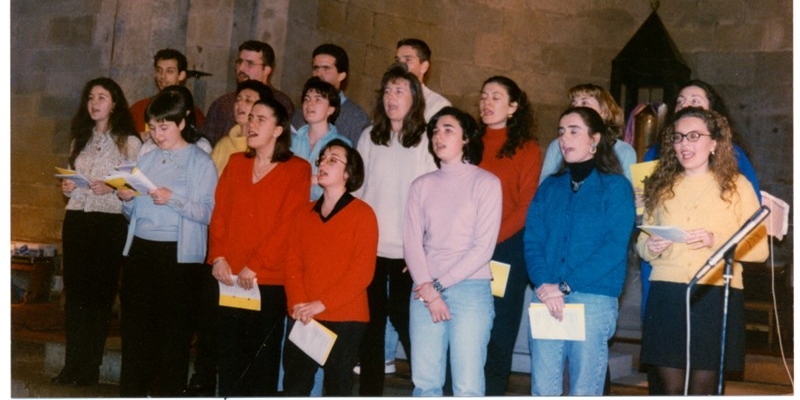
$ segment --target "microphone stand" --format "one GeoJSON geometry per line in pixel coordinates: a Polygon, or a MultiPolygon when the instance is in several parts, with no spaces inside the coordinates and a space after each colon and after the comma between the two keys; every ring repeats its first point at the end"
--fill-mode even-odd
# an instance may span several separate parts
{"type": "Polygon", "coordinates": [[[733,276],[733,259],[736,249],[736,245],[726,252],[724,256],[725,264],[723,277],[724,281],[723,314],[722,318],[721,339],[721,347],[717,395],[723,395],[724,389],[724,372],[727,334],[727,325],[730,287],[730,283],[733,276]]]}

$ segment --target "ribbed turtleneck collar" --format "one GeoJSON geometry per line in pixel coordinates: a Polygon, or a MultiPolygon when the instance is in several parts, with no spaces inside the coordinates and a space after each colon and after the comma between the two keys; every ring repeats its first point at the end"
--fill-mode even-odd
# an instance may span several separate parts
{"type": "Polygon", "coordinates": [[[595,169],[596,163],[595,159],[593,158],[586,161],[575,163],[567,163],[567,167],[570,172],[571,180],[574,182],[583,182],[591,173],[595,169]]]}
{"type": "Polygon", "coordinates": [[[468,163],[462,162],[457,163],[452,163],[448,164],[442,163],[441,164],[440,170],[444,172],[449,174],[456,173],[462,173],[468,171],[472,169],[473,165],[468,163]]]}

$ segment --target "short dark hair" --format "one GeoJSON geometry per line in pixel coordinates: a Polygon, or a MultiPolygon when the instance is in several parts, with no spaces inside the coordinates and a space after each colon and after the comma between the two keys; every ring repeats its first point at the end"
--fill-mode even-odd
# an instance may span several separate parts
{"type": "Polygon", "coordinates": [[[346,162],[345,171],[348,175],[348,179],[345,183],[345,187],[348,192],[352,192],[357,190],[362,186],[364,178],[364,165],[363,160],[358,151],[339,138],[330,141],[320,150],[320,155],[324,154],[325,150],[332,147],[340,147],[344,149],[346,154],[346,162]]]}
{"type": "Polygon", "coordinates": [[[258,52],[262,53],[262,57],[265,64],[271,67],[274,67],[275,59],[275,53],[272,47],[267,43],[261,41],[253,40],[249,40],[244,42],[239,46],[238,51],[240,52],[244,50],[258,52]]]}
{"type": "Polygon", "coordinates": [[[409,46],[415,49],[421,62],[430,61],[432,53],[427,43],[420,39],[414,38],[405,38],[398,41],[396,48],[399,48],[403,46],[409,46]]]}
{"type": "Polygon", "coordinates": [[[176,60],[178,65],[179,72],[187,71],[188,67],[188,63],[186,58],[184,54],[177,50],[169,48],[165,48],[167,49],[162,49],[157,52],[154,57],[154,67],[158,67],[157,66],[158,61],[163,60],[176,60]]]}
{"type": "Polygon", "coordinates": [[[349,73],[349,58],[345,49],[335,44],[327,43],[317,46],[312,53],[312,58],[320,54],[329,55],[335,59],[335,66],[338,72],[349,73]]]}
{"type": "Polygon", "coordinates": [[[271,88],[267,85],[260,81],[250,79],[237,83],[236,95],[238,95],[242,90],[249,89],[257,92],[259,96],[259,100],[261,100],[269,98],[273,98],[273,92],[271,88]]]}
{"type": "Polygon", "coordinates": [[[328,117],[327,121],[332,124],[335,123],[340,111],[340,99],[338,91],[333,85],[317,77],[311,77],[305,83],[302,91],[301,104],[303,103],[303,100],[310,90],[319,93],[324,98],[328,100],[330,106],[335,108],[334,112],[328,117]]]}
{"type": "MultiPolygon", "coordinates": [[[[273,162],[284,162],[289,160],[293,154],[290,149],[291,147],[291,141],[290,118],[287,111],[283,105],[273,98],[261,99],[253,104],[253,108],[259,105],[263,105],[271,109],[276,119],[276,125],[282,127],[282,133],[276,140],[275,146],[271,160],[273,162]]],[[[255,157],[256,154],[254,149],[248,147],[245,153],[246,157],[250,158],[255,157]]]]}
{"type": "Polygon", "coordinates": [[[192,94],[189,89],[182,85],[172,85],[163,89],[162,91],[169,91],[174,92],[181,96],[183,99],[186,115],[186,124],[182,132],[182,137],[189,143],[196,143],[201,137],[201,135],[197,129],[196,115],[194,110],[195,108],[192,94]]]}
{"type": "Polygon", "coordinates": [[[167,121],[173,122],[178,126],[182,121],[185,123],[184,127],[181,131],[181,135],[184,140],[189,143],[195,143],[198,139],[193,133],[187,120],[187,102],[183,94],[175,90],[161,90],[148,105],[145,111],[145,120],[148,121],[154,120],[158,122],[167,121]]]}
{"type": "Polygon", "coordinates": [[[451,116],[457,120],[462,130],[462,137],[466,142],[462,148],[462,161],[468,163],[475,165],[479,165],[482,160],[483,148],[482,136],[479,131],[477,123],[471,115],[457,108],[450,106],[443,108],[433,116],[427,126],[427,136],[429,140],[429,151],[432,155],[437,166],[440,166],[441,161],[436,155],[433,149],[433,136],[438,120],[444,116],[451,116]]]}

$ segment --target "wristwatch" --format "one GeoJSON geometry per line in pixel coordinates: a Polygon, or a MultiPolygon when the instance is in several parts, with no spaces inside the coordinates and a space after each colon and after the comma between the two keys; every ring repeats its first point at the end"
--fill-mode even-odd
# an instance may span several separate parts
{"type": "Polygon", "coordinates": [[[561,281],[558,285],[559,290],[565,295],[569,295],[571,292],[571,288],[567,282],[563,281],[561,281]]]}
{"type": "Polygon", "coordinates": [[[445,291],[445,289],[438,279],[434,279],[433,282],[433,286],[435,290],[439,293],[441,293],[445,291]]]}

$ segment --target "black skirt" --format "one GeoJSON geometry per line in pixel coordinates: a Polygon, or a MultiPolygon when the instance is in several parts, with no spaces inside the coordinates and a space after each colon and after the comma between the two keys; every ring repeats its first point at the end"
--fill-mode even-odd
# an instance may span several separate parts
{"type": "MultiPolygon", "coordinates": [[[[686,309],[685,304],[687,284],[658,281],[652,281],[650,287],[645,314],[640,362],[644,364],[682,369],[686,368],[686,309]]],[[[691,369],[718,371],[721,351],[724,286],[695,285],[690,298],[691,310],[691,369]]],[[[744,367],[745,347],[744,300],[742,290],[730,288],[725,357],[725,372],[742,371],[744,367]]]]}

